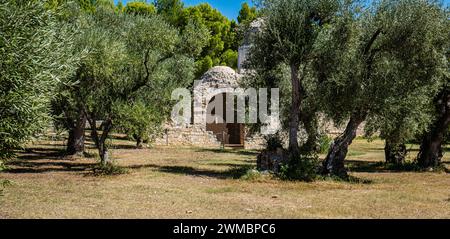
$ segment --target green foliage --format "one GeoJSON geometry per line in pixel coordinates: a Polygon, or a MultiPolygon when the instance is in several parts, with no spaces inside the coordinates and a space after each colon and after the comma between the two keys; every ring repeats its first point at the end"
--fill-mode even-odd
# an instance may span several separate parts
{"type": "Polygon", "coordinates": [[[113,105],[113,111],[118,112],[115,115],[115,122],[114,122],[116,130],[119,132],[127,134],[129,138],[131,138],[140,142],[153,142],[158,135],[163,131],[161,126],[163,122],[166,118],[159,112],[155,112],[156,110],[141,101],[131,103],[119,103],[119,105],[113,105]]]}
{"type": "Polygon", "coordinates": [[[210,34],[206,45],[202,49],[201,54],[196,58],[197,66],[196,76],[199,77],[210,68],[209,66],[225,65],[236,68],[237,62],[237,55],[235,52],[237,49],[237,39],[236,37],[237,27],[234,22],[231,22],[217,10],[213,8],[207,3],[203,3],[196,6],[189,7],[184,9],[179,20],[179,25],[183,30],[189,23],[193,22],[199,26],[203,26],[210,34]]]}
{"type": "Polygon", "coordinates": [[[82,9],[87,12],[94,12],[95,10],[95,1],[93,0],[77,0],[77,1],[81,8],[82,9]]]}
{"type": "Polygon", "coordinates": [[[240,179],[245,180],[251,181],[255,181],[261,179],[263,175],[262,174],[261,172],[255,169],[250,169],[243,175],[242,175],[240,179]]]}
{"type": "MultiPolygon", "coordinates": [[[[13,181],[9,180],[0,179],[0,196],[3,196],[4,189],[9,186],[13,185],[13,181]]],[[[1,167],[0,170],[1,172],[1,167]]]]}
{"type": "Polygon", "coordinates": [[[85,15],[81,21],[82,34],[79,35],[77,43],[78,49],[86,52],[81,64],[73,81],[76,85],[73,87],[72,94],[77,96],[74,99],[83,104],[86,109],[95,109],[95,114],[100,116],[103,115],[104,111],[109,109],[114,99],[110,98],[105,98],[107,94],[114,92],[114,83],[117,84],[117,78],[122,78],[122,64],[128,60],[125,45],[118,35],[112,30],[119,27],[122,23],[120,18],[115,18],[113,13],[104,8],[98,8],[94,14],[85,15]],[[103,102],[103,104],[98,104],[98,102],[103,102]]]}
{"type": "Polygon", "coordinates": [[[113,163],[108,163],[104,165],[102,164],[98,165],[93,168],[93,174],[96,176],[113,176],[118,175],[125,174],[129,173],[127,169],[117,165],[113,163]]]}
{"type": "Polygon", "coordinates": [[[222,54],[220,58],[221,60],[221,65],[223,65],[228,66],[232,68],[237,69],[238,57],[238,52],[230,49],[228,49],[222,54]]]}
{"type": "Polygon", "coordinates": [[[274,151],[280,148],[282,149],[283,147],[283,142],[279,134],[273,134],[275,135],[271,135],[265,136],[266,146],[265,148],[269,151],[274,151]]]}
{"type": "Polygon", "coordinates": [[[317,156],[311,155],[303,155],[296,157],[291,157],[288,164],[282,165],[279,173],[279,177],[284,180],[296,180],[309,182],[314,180],[317,178],[317,174],[319,165],[319,162],[317,156]]]}
{"type": "Polygon", "coordinates": [[[164,21],[162,17],[154,14],[146,16],[116,12],[108,7],[98,6],[94,13],[84,15],[79,21],[83,32],[78,39],[78,50],[87,52],[72,82],[76,85],[69,88],[70,96],[76,103],[76,107],[82,107],[91,123],[101,119],[105,123],[100,136],[97,130],[93,133],[100,156],[103,161],[106,146],[105,141],[109,134],[111,128],[124,132],[137,139],[142,140],[148,139],[150,134],[157,132],[160,124],[168,117],[171,103],[171,93],[173,89],[186,86],[192,82],[194,75],[194,62],[192,58],[198,54],[206,41],[194,41],[193,38],[203,38],[206,31],[194,24],[189,24],[181,35],[178,30],[164,21]],[[186,42],[190,43],[189,47],[182,45],[186,42]]]}
{"type": "Polygon", "coordinates": [[[327,153],[330,146],[333,140],[332,138],[325,134],[324,134],[320,136],[319,141],[319,153],[327,153]]]}
{"type": "Polygon", "coordinates": [[[124,9],[125,12],[129,14],[148,15],[150,15],[156,13],[156,9],[154,5],[152,4],[148,4],[144,2],[128,2],[125,8],[124,9]]]}
{"type": "MultiPolygon", "coordinates": [[[[312,132],[315,114],[321,109],[316,98],[321,96],[316,94],[316,89],[319,84],[316,77],[309,73],[319,54],[321,47],[316,47],[320,42],[322,37],[329,27],[344,17],[343,10],[345,5],[338,1],[329,0],[317,1],[271,0],[261,1],[261,11],[262,17],[260,33],[255,33],[252,38],[253,45],[251,47],[249,56],[245,63],[247,69],[253,69],[254,73],[245,78],[246,85],[270,87],[280,87],[280,102],[281,120],[284,131],[288,129],[295,130],[300,126],[297,120],[293,120],[292,105],[300,100],[293,100],[292,96],[294,89],[301,98],[301,105],[297,107],[303,111],[298,114],[302,119],[309,119],[311,124],[304,124],[305,128],[312,132]]],[[[315,142],[309,142],[310,146],[304,147],[308,151],[315,151],[315,142]]],[[[323,61],[322,65],[327,65],[334,60],[331,56],[327,61],[323,61]]],[[[296,139],[290,138],[290,144],[295,145],[296,139]]]]}
{"type": "Polygon", "coordinates": [[[387,97],[385,101],[388,105],[378,105],[377,110],[379,114],[370,118],[367,125],[367,134],[369,135],[376,131],[381,131],[381,137],[395,143],[403,143],[409,140],[414,139],[417,135],[421,135],[430,128],[436,116],[435,107],[433,101],[440,90],[446,87],[445,74],[449,72],[448,63],[448,53],[450,30],[448,27],[448,13],[446,14],[440,9],[438,5],[420,3],[414,2],[406,2],[399,6],[404,15],[410,14],[419,18],[420,24],[413,24],[405,27],[408,31],[413,33],[405,44],[412,45],[403,49],[407,54],[401,53],[399,61],[403,62],[398,67],[408,72],[403,73],[407,78],[403,81],[409,86],[402,86],[401,90],[406,91],[404,95],[400,94],[401,98],[391,97],[387,97]],[[428,54],[425,52],[433,52],[433,54],[428,54]],[[408,50],[410,46],[412,50],[408,50]]]}
{"type": "Polygon", "coordinates": [[[338,64],[324,65],[320,60],[315,68],[319,79],[323,79],[320,98],[328,115],[339,123],[347,119],[349,115],[355,112],[366,112],[368,121],[366,127],[366,134],[370,135],[380,130],[383,137],[389,137],[403,140],[411,137],[428,123],[430,119],[427,108],[430,101],[430,97],[436,90],[440,81],[435,77],[443,66],[442,48],[445,41],[443,37],[445,30],[444,23],[447,19],[440,7],[433,2],[417,0],[404,0],[402,1],[383,1],[376,3],[368,10],[360,14],[358,18],[348,18],[338,26],[330,29],[329,33],[323,36],[323,42],[320,46],[325,60],[332,58],[336,59],[338,64]],[[337,45],[333,44],[337,36],[347,35],[346,41],[337,45]]]}
{"type": "Polygon", "coordinates": [[[199,78],[202,74],[208,70],[213,67],[213,62],[210,56],[207,56],[202,59],[198,60],[196,63],[196,78],[199,78]]]}
{"type": "Polygon", "coordinates": [[[58,21],[58,17],[50,11],[45,9],[44,4],[36,1],[12,1],[0,0],[0,158],[8,158],[14,155],[13,150],[21,146],[24,142],[47,126],[49,118],[48,112],[49,102],[57,84],[63,81],[73,73],[77,58],[73,53],[73,29],[58,21]]]}
{"type": "Polygon", "coordinates": [[[122,2],[123,1],[119,1],[117,4],[117,8],[118,12],[123,12],[125,8],[122,2]]]}
{"type": "Polygon", "coordinates": [[[256,19],[257,17],[257,11],[256,7],[250,7],[249,4],[245,2],[241,6],[238,17],[237,16],[238,23],[243,24],[247,24],[256,19]]]}
{"type": "Polygon", "coordinates": [[[329,24],[339,7],[339,2],[332,0],[310,1],[277,0],[262,1],[263,6],[262,13],[265,18],[263,33],[257,35],[254,46],[251,51],[254,61],[251,62],[253,67],[259,70],[269,62],[275,66],[284,63],[289,65],[293,63],[300,65],[311,59],[307,56],[313,55],[313,47],[319,35],[323,30],[323,26],[329,24]]]}
{"type": "Polygon", "coordinates": [[[180,24],[180,18],[182,14],[184,7],[184,3],[180,0],[155,0],[154,3],[156,7],[157,11],[158,14],[162,15],[167,22],[174,26],[179,26],[180,24]]]}
{"type": "Polygon", "coordinates": [[[0,172],[8,169],[8,167],[7,164],[6,166],[4,162],[0,160],[0,172]]]}
{"type": "Polygon", "coordinates": [[[211,37],[209,31],[206,26],[195,21],[189,21],[187,25],[184,28],[182,32],[182,40],[183,44],[181,45],[182,51],[189,55],[189,56],[194,58],[198,56],[202,53],[203,49],[208,43],[211,37]]]}

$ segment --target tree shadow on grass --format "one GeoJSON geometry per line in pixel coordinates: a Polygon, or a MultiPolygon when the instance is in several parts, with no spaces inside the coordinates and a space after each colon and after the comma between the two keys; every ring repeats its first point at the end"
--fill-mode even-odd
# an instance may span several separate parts
{"type": "Polygon", "coordinates": [[[149,168],[154,169],[160,172],[167,173],[182,175],[188,175],[202,177],[210,177],[220,179],[238,179],[247,173],[248,170],[253,167],[249,165],[235,165],[235,166],[223,171],[219,170],[202,169],[186,166],[167,166],[151,164],[146,164],[144,165],[135,165],[123,167],[129,169],[136,169],[149,168]]]}
{"type": "Polygon", "coordinates": [[[40,146],[57,147],[65,147],[66,145],[66,143],[62,141],[53,141],[55,142],[47,143],[39,143],[40,146]]]}
{"type": "MultiPolygon", "coordinates": [[[[413,162],[409,162],[399,165],[395,164],[391,164],[384,162],[371,162],[359,160],[346,160],[346,166],[350,172],[355,172],[378,173],[389,173],[412,172],[428,172],[422,169],[418,165],[413,162]]],[[[450,173],[450,170],[443,166],[441,170],[447,173],[450,173]]],[[[443,165],[449,164],[450,162],[443,162],[443,165]]]]}
{"type": "Polygon", "coordinates": [[[242,161],[242,163],[208,163],[203,165],[221,166],[229,167],[233,167],[248,166],[248,167],[252,166],[256,166],[255,161],[256,160],[251,160],[253,161],[242,161]]]}
{"type": "Polygon", "coordinates": [[[127,144],[120,144],[116,142],[108,148],[113,149],[131,149],[138,150],[140,149],[135,146],[137,145],[127,144]]]}
{"type": "Polygon", "coordinates": [[[65,150],[58,148],[42,148],[32,147],[30,148],[26,148],[24,152],[20,154],[17,158],[19,160],[34,160],[53,159],[59,159],[65,156],[65,150]]]}
{"type": "Polygon", "coordinates": [[[239,155],[250,156],[255,156],[255,158],[258,154],[258,152],[257,151],[253,151],[238,149],[226,149],[208,148],[199,148],[201,149],[196,149],[196,152],[203,152],[222,153],[230,153],[239,155]]]}
{"type": "Polygon", "coordinates": [[[21,152],[16,159],[6,162],[6,169],[2,172],[19,174],[32,173],[62,172],[82,172],[90,169],[96,164],[92,162],[90,163],[84,163],[76,162],[67,158],[64,150],[57,148],[40,148],[32,147],[26,149],[22,154],[21,152]]]}
{"type": "Polygon", "coordinates": [[[24,174],[31,173],[29,174],[37,173],[60,172],[87,172],[91,170],[97,164],[85,163],[74,163],[62,162],[40,163],[34,163],[21,162],[19,163],[8,164],[9,168],[3,171],[7,173],[20,174],[24,174]]]}

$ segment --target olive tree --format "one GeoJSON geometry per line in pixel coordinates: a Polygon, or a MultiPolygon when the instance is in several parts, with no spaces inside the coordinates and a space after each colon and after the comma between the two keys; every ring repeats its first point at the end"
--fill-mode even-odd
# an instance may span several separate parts
{"type": "Polygon", "coordinates": [[[121,102],[121,103],[114,105],[114,112],[117,112],[115,118],[115,131],[126,134],[128,138],[132,139],[136,141],[136,148],[142,148],[144,143],[151,143],[155,138],[159,136],[162,130],[162,125],[166,117],[158,111],[160,107],[149,105],[143,100],[139,100],[130,104],[121,102]]]}
{"type": "MultiPolygon", "coordinates": [[[[436,89],[438,82],[435,77],[437,70],[442,66],[442,56],[439,50],[443,43],[442,37],[444,17],[441,8],[434,1],[413,0],[385,1],[377,2],[363,12],[355,15],[352,29],[346,48],[339,56],[339,66],[334,70],[326,73],[326,80],[322,85],[323,99],[327,114],[339,124],[350,117],[344,132],[333,141],[323,165],[323,174],[347,177],[344,162],[349,146],[356,135],[356,131],[363,121],[367,121],[372,133],[380,128],[386,135],[393,135],[395,127],[383,127],[383,123],[399,123],[398,118],[403,116],[402,111],[423,114],[420,110],[422,103],[414,104],[420,102],[426,102],[428,98],[436,89]]],[[[416,119],[421,117],[411,116],[416,119]]]]}
{"type": "Polygon", "coordinates": [[[116,121],[120,122],[121,114],[116,111],[127,107],[135,107],[137,102],[143,102],[155,110],[147,111],[162,117],[166,112],[165,108],[170,104],[170,96],[172,89],[190,84],[193,79],[194,65],[193,56],[199,53],[203,46],[194,44],[193,39],[202,37],[207,30],[190,27],[182,34],[158,16],[145,16],[121,14],[107,9],[98,8],[94,14],[88,16],[86,29],[82,40],[89,52],[78,72],[77,79],[79,83],[76,87],[74,93],[80,103],[92,130],[92,136],[103,164],[108,163],[108,148],[106,141],[109,135],[116,125],[116,121]],[[96,123],[102,121],[100,128],[96,123]]]}
{"type": "MultiPolygon", "coordinates": [[[[413,140],[419,135],[425,135],[430,133],[433,122],[442,117],[442,113],[438,113],[445,102],[445,91],[448,87],[447,83],[448,79],[448,55],[450,31],[448,17],[448,12],[443,11],[435,11],[436,24],[434,29],[429,29],[428,34],[432,34],[424,44],[421,59],[421,64],[411,65],[414,67],[421,67],[415,70],[427,71],[428,74],[422,74],[421,77],[428,77],[435,87],[434,91],[429,88],[418,87],[414,93],[409,96],[407,100],[400,100],[396,102],[391,102],[390,106],[385,108],[383,112],[376,117],[372,117],[372,123],[368,126],[373,126],[378,125],[378,127],[372,127],[369,131],[379,130],[382,138],[386,140],[385,149],[385,157],[387,163],[396,164],[404,164],[407,153],[406,142],[413,140]]],[[[438,132],[445,132],[446,127],[445,124],[440,126],[438,132]]],[[[445,133],[442,133],[440,142],[437,145],[441,144],[445,133]]],[[[428,166],[436,166],[440,163],[435,164],[433,163],[428,166]]],[[[413,72],[414,76],[420,76],[415,72],[413,72]]],[[[427,142],[425,139],[422,143],[427,142]]]]}
{"type": "MultiPolygon", "coordinates": [[[[87,119],[82,109],[82,105],[75,95],[73,85],[78,83],[78,79],[81,75],[78,70],[78,74],[72,77],[70,81],[58,85],[51,103],[51,108],[54,127],[55,125],[58,130],[63,130],[68,132],[68,138],[66,144],[66,154],[69,155],[83,154],[85,147],[85,130],[87,119]]],[[[92,57],[93,48],[86,46],[86,40],[91,38],[85,36],[90,23],[87,17],[90,14],[94,14],[97,8],[106,9],[113,11],[117,10],[112,1],[106,0],[89,1],[78,0],[74,2],[65,0],[46,1],[50,8],[54,9],[58,14],[63,16],[61,19],[63,23],[69,25],[78,30],[78,34],[75,35],[75,54],[79,55],[82,59],[82,63],[78,69],[82,68],[84,63],[92,57]]]]}
{"type": "Polygon", "coordinates": [[[49,102],[58,83],[62,82],[74,72],[77,58],[73,53],[73,29],[62,23],[56,13],[46,9],[42,2],[34,1],[24,1],[18,0],[12,1],[0,0],[0,158],[7,158],[13,156],[13,150],[19,147],[28,139],[48,126],[49,114],[49,102]]]}
{"type": "Polygon", "coordinates": [[[281,65],[287,66],[289,70],[289,77],[291,97],[289,111],[289,151],[292,156],[298,157],[300,152],[298,141],[298,132],[302,107],[302,102],[305,96],[305,86],[304,80],[307,74],[306,71],[313,61],[315,53],[314,46],[321,32],[333,19],[339,8],[340,2],[328,0],[316,1],[272,0],[261,1],[262,11],[264,21],[261,33],[256,35],[255,40],[249,58],[249,68],[254,69],[258,74],[270,76],[266,80],[274,80],[269,74],[263,73],[272,71],[281,65]]]}
{"type": "MultiPolygon", "coordinates": [[[[435,97],[433,106],[434,110],[432,123],[429,125],[428,130],[424,135],[420,146],[420,150],[417,159],[418,164],[423,168],[427,168],[440,166],[443,153],[442,145],[444,144],[445,137],[449,138],[450,114],[450,75],[447,67],[443,75],[443,79],[444,81],[439,92],[435,97]]],[[[448,57],[447,62],[448,64],[448,57]]]]}

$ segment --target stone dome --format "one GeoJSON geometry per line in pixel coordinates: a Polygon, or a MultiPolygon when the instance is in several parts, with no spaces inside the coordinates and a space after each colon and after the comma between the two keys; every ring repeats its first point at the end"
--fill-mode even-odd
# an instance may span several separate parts
{"type": "Polygon", "coordinates": [[[216,66],[207,71],[194,85],[194,101],[201,104],[194,104],[194,123],[206,129],[206,117],[204,117],[204,113],[206,113],[207,107],[211,100],[215,95],[221,94],[227,92],[231,89],[239,87],[238,83],[240,76],[236,71],[229,67],[225,66],[216,66]]]}
{"type": "Polygon", "coordinates": [[[233,69],[229,67],[225,66],[216,66],[207,71],[201,78],[200,80],[202,85],[207,85],[208,87],[217,88],[238,87],[238,81],[240,77],[240,75],[233,69]]]}

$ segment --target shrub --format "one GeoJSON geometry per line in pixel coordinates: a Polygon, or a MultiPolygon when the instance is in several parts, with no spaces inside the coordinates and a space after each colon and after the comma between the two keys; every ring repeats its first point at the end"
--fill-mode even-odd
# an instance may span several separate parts
{"type": "Polygon", "coordinates": [[[323,135],[321,135],[319,139],[319,153],[323,153],[321,154],[327,153],[330,146],[333,140],[332,138],[325,134],[323,135]]]}
{"type": "Polygon", "coordinates": [[[7,169],[7,167],[4,163],[4,162],[0,160],[0,172],[7,169]]]}
{"type": "Polygon", "coordinates": [[[279,177],[284,180],[296,180],[309,182],[315,180],[317,176],[319,166],[318,157],[315,155],[300,155],[296,157],[291,155],[289,163],[282,166],[279,173],[279,177]]]}
{"type": "Polygon", "coordinates": [[[101,164],[93,168],[93,172],[95,176],[107,176],[124,174],[128,173],[128,170],[113,163],[108,163],[104,165],[102,164],[101,164]]]}
{"type": "Polygon", "coordinates": [[[10,186],[14,183],[12,181],[8,180],[0,180],[0,196],[3,196],[4,188],[8,187],[6,186],[10,186]]]}
{"type": "Polygon", "coordinates": [[[266,149],[269,151],[274,151],[278,149],[279,148],[283,148],[283,143],[279,135],[280,134],[274,134],[276,135],[272,135],[266,136],[266,149]]]}
{"type": "Polygon", "coordinates": [[[260,178],[261,178],[262,174],[257,170],[253,169],[249,169],[242,177],[241,175],[241,179],[246,180],[256,180],[260,178]]]}

